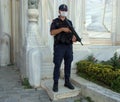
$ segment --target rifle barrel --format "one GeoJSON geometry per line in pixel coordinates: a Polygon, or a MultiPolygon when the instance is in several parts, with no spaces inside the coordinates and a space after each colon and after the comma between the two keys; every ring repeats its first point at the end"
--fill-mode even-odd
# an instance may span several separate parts
{"type": "Polygon", "coordinates": [[[83,44],[81,41],[81,39],[78,35],[74,29],[71,25],[69,21],[66,19],[65,20],[69,28],[75,36],[78,42],[79,41],[81,44],[82,46],[83,44]]]}

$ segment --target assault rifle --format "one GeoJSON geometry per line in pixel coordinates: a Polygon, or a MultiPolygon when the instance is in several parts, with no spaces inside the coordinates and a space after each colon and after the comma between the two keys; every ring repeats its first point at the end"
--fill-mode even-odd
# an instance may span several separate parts
{"type": "Polygon", "coordinates": [[[71,25],[69,21],[66,19],[65,20],[65,21],[67,25],[71,31],[74,36],[75,36],[77,41],[81,43],[82,46],[83,44],[83,42],[82,44],[81,39],[78,35],[74,29],[71,25]]]}

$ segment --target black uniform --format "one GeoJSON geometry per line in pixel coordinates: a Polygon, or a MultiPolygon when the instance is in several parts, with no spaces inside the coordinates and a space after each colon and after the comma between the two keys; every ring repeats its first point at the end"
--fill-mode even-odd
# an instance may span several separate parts
{"type": "MultiPolygon", "coordinates": [[[[53,78],[54,82],[56,82],[57,83],[59,79],[60,73],[60,68],[63,58],[64,60],[64,66],[65,78],[65,82],[68,82],[70,77],[71,69],[71,63],[73,59],[73,55],[72,40],[72,35],[70,32],[69,34],[65,32],[62,32],[54,36],[54,56],[53,61],[55,65],[54,68],[54,73],[53,78]]],[[[66,26],[65,21],[62,21],[59,17],[55,19],[54,19],[51,25],[50,31],[51,30],[58,29],[62,27],[67,27],[67,24],[66,26]]],[[[69,21],[72,26],[72,23],[69,19],[69,21]]]]}

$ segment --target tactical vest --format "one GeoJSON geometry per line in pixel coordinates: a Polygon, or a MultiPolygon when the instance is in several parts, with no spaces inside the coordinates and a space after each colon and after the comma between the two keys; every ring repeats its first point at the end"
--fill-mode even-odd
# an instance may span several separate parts
{"type": "MultiPolygon", "coordinates": [[[[54,36],[54,44],[72,44],[72,34],[71,33],[61,32],[60,33],[54,36]]],[[[57,29],[58,29],[62,27],[68,27],[66,23],[58,18],[57,17],[54,21],[56,28],[57,29]]],[[[71,21],[70,24],[72,25],[71,21]]]]}

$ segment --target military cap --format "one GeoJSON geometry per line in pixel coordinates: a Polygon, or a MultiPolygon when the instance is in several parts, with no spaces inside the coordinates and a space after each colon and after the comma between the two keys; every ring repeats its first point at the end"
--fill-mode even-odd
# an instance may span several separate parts
{"type": "Polygon", "coordinates": [[[68,9],[67,5],[63,4],[62,3],[59,7],[59,10],[62,11],[68,11],[68,9]]]}

